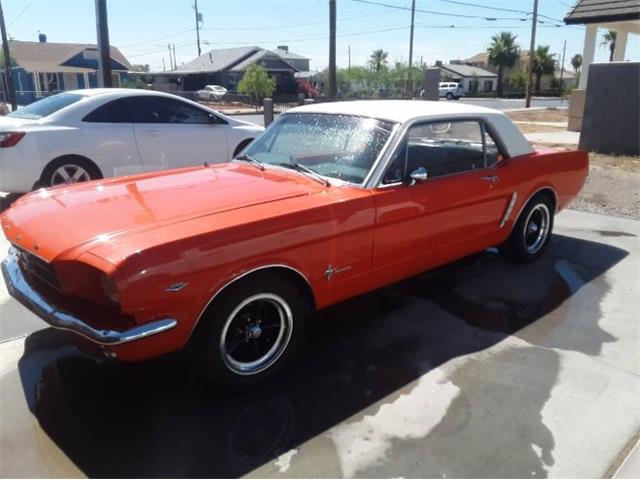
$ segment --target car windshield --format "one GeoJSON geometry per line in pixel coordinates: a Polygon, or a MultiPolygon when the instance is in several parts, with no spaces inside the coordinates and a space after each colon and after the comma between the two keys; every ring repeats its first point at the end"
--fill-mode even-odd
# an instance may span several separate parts
{"type": "Polygon", "coordinates": [[[307,113],[286,113],[243,152],[247,156],[264,164],[281,166],[298,170],[306,169],[328,178],[333,178],[356,184],[363,183],[390,135],[394,124],[374,119],[350,115],[307,113]]]}
{"type": "Polygon", "coordinates": [[[35,120],[46,117],[84,98],[84,96],[82,95],[71,93],[60,93],[60,94],[49,96],[28,105],[20,108],[6,116],[10,117],[35,120]]]}

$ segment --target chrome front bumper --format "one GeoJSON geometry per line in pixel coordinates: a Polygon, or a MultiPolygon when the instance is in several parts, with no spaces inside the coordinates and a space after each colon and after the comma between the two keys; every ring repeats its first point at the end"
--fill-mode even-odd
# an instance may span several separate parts
{"type": "Polygon", "coordinates": [[[73,332],[101,345],[116,345],[134,341],[163,332],[175,327],[177,321],[172,318],[159,319],[133,328],[125,331],[105,330],[99,330],[92,327],[82,320],[69,313],[60,310],[50,303],[31,287],[25,278],[19,265],[15,249],[11,248],[8,255],[2,263],[1,269],[9,293],[21,303],[54,328],[73,332]]]}

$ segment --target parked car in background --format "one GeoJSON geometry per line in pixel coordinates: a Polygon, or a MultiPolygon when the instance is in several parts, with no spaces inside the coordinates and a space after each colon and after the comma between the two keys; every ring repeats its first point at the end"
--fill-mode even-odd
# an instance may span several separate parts
{"type": "Polygon", "coordinates": [[[448,100],[458,99],[464,96],[464,89],[462,85],[458,83],[454,82],[439,82],[439,98],[445,98],[448,100]]]}
{"type": "Polygon", "coordinates": [[[245,387],[270,376],[288,360],[300,341],[308,313],[495,246],[510,260],[527,263],[538,259],[549,243],[555,214],[569,204],[582,188],[589,170],[586,151],[534,150],[511,120],[501,112],[474,106],[439,102],[390,100],[322,103],[295,108],[283,114],[233,162],[168,171],[44,190],[24,196],[0,216],[1,229],[13,246],[2,268],[9,293],[55,328],[72,331],[101,346],[106,356],[134,362],[185,348],[204,376],[224,385],[245,387]]]}
{"type": "Polygon", "coordinates": [[[229,161],[264,129],[260,126],[230,118],[197,103],[166,93],[137,89],[88,89],[70,91],[47,97],[0,118],[0,191],[12,193],[27,192],[38,186],[45,187],[123,175],[208,163],[217,163],[229,161]]]}
{"type": "Polygon", "coordinates": [[[218,101],[223,99],[228,92],[227,88],[217,85],[207,85],[202,89],[197,91],[196,94],[199,99],[210,101],[218,101]]]}

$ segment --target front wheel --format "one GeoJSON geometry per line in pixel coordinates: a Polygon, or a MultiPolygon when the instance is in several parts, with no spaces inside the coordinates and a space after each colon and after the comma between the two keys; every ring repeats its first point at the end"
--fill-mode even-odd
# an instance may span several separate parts
{"type": "Polygon", "coordinates": [[[446,95],[446,99],[448,100],[452,100],[454,97],[454,95],[450,92],[449,91],[446,95]]]}
{"type": "Polygon", "coordinates": [[[226,388],[241,389],[260,382],[273,375],[284,366],[293,354],[301,338],[309,308],[297,286],[285,278],[260,274],[230,286],[208,307],[200,321],[204,323],[194,333],[192,358],[196,367],[206,379],[226,388]]]}
{"type": "Polygon", "coordinates": [[[552,233],[554,218],[554,213],[553,203],[548,194],[542,193],[535,196],[527,205],[521,213],[507,241],[499,247],[500,252],[509,259],[521,263],[529,263],[535,261],[544,251],[547,247],[552,233]]]}

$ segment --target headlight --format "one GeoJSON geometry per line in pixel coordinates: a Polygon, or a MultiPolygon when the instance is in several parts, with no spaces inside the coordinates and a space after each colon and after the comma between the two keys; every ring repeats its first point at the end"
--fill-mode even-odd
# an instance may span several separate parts
{"type": "Polygon", "coordinates": [[[106,298],[110,300],[113,304],[119,305],[120,301],[119,295],[114,282],[110,276],[103,274],[101,277],[101,284],[103,292],[106,298]]]}

